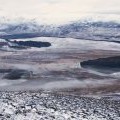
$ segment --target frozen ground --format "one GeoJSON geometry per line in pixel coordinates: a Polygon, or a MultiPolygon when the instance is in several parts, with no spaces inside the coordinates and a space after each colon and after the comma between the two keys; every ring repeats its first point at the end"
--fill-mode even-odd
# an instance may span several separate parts
{"type": "Polygon", "coordinates": [[[99,41],[81,40],[69,38],[51,38],[42,37],[38,38],[23,39],[26,40],[40,41],[47,42],[51,42],[52,46],[45,48],[30,48],[26,50],[16,50],[12,49],[8,51],[0,51],[0,92],[0,108],[1,106],[0,113],[1,120],[48,120],[110,120],[120,120],[120,101],[119,103],[120,97],[120,79],[119,81],[120,72],[115,72],[108,74],[103,72],[99,72],[93,69],[82,68],[80,62],[93,59],[110,57],[115,56],[120,56],[120,44],[112,42],[99,41]]]}
{"type": "Polygon", "coordinates": [[[118,72],[116,76],[114,75],[117,73],[112,73],[112,75],[106,74],[101,73],[91,69],[92,70],[81,68],[80,62],[84,61],[85,60],[94,59],[102,57],[117,56],[119,56],[120,46],[120,44],[111,42],[99,41],[81,40],[69,38],[57,38],[41,37],[37,37],[39,38],[22,39],[18,39],[18,41],[21,40],[41,41],[45,42],[49,42],[53,45],[47,48],[31,48],[23,50],[19,50],[5,51],[1,51],[0,56],[0,69],[3,71],[4,69],[6,70],[11,69],[12,72],[5,72],[1,72],[1,78],[0,83],[1,81],[0,89],[3,90],[24,90],[53,89],[61,89],[78,88],[87,88],[91,87],[96,89],[98,87],[102,87],[114,85],[116,84],[119,85],[118,72]],[[20,70],[25,71],[17,78],[21,78],[20,79],[12,80],[10,76],[13,78],[14,71],[18,71],[19,72],[20,70]]]}

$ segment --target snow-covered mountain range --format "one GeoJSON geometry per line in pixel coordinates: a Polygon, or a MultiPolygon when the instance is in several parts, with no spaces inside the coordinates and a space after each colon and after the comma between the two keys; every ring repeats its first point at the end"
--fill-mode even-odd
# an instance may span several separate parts
{"type": "Polygon", "coordinates": [[[1,20],[0,23],[0,37],[3,38],[18,38],[35,37],[67,37],[81,39],[99,40],[100,40],[119,41],[120,35],[120,23],[110,21],[106,22],[102,21],[88,21],[86,20],[71,22],[67,24],[59,25],[44,25],[34,21],[34,20],[29,21],[27,20],[22,20],[12,21],[4,18],[4,20],[1,20]]]}

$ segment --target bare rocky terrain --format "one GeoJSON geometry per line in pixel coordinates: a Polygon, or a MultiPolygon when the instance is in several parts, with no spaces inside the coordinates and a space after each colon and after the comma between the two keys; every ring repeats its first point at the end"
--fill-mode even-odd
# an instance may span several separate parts
{"type": "Polygon", "coordinates": [[[83,97],[70,95],[66,95],[53,93],[41,91],[37,92],[0,92],[0,108],[1,106],[0,113],[0,119],[3,120],[119,120],[120,118],[120,98],[116,93],[116,98],[115,100],[115,96],[92,97],[83,97]]]}

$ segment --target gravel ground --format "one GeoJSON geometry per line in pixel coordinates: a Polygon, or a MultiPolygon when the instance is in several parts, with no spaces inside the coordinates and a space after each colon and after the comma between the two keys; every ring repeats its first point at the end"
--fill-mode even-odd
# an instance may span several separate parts
{"type": "Polygon", "coordinates": [[[120,120],[120,97],[119,95],[99,97],[95,96],[94,97],[66,95],[62,94],[53,93],[49,92],[40,91],[38,92],[0,92],[0,120],[120,120]]]}

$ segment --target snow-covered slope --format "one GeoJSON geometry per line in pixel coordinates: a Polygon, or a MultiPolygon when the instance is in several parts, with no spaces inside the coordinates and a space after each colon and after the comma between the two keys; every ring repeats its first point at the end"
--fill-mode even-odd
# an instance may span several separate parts
{"type": "Polygon", "coordinates": [[[99,22],[86,21],[80,22],[82,21],[76,21],[78,22],[74,22],[70,24],[68,24],[64,26],[59,27],[61,28],[61,30],[62,34],[67,37],[80,38],[86,39],[99,40],[119,40],[120,36],[120,31],[119,33],[120,28],[120,24],[119,23],[111,22],[105,22],[97,21],[99,22]]]}
{"type": "Polygon", "coordinates": [[[120,23],[113,22],[107,21],[109,22],[101,21],[84,21],[86,20],[81,21],[77,21],[70,23],[62,25],[57,26],[53,25],[45,25],[35,22],[35,20],[31,20],[31,21],[22,19],[24,20],[15,20],[17,21],[5,20],[3,21],[2,19],[0,22],[0,37],[5,38],[14,38],[35,37],[39,36],[46,37],[65,37],[81,39],[81,38],[83,39],[100,40],[115,41],[119,41],[120,35],[120,23]]]}

